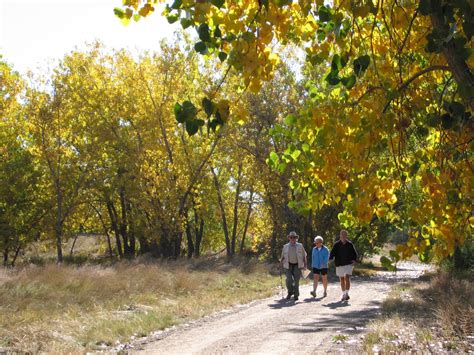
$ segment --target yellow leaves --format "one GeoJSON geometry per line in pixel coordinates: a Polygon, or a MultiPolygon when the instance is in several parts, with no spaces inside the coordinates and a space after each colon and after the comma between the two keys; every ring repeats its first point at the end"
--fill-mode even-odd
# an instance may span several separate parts
{"type": "Polygon", "coordinates": [[[356,17],[360,17],[364,18],[370,13],[370,9],[369,5],[364,5],[360,6],[357,6],[353,8],[353,15],[356,17]]]}
{"type": "Polygon", "coordinates": [[[409,13],[405,12],[407,11],[401,7],[397,7],[394,9],[393,24],[396,28],[404,29],[406,28],[408,24],[410,19],[409,17],[409,13]]]}
{"type": "Polygon", "coordinates": [[[379,207],[376,209],[376,213],[378,217],[382,218],[386,216],[389,210],[387,207],[379,207]]]}
{"type": "Polygon", "coordinates": [[[230,104],[228,100],[220,100],[217,104],[217,111],[218,111],[221,118],[224,122],[226,122],[229,116],[230,112],[230,104]]]}
{"type": "Polygon", "coordinates": [[[471,51],[471,53],[467,61],[468,66],[469,68],[473,68],[474,66],[474,52],[471,51]]]}

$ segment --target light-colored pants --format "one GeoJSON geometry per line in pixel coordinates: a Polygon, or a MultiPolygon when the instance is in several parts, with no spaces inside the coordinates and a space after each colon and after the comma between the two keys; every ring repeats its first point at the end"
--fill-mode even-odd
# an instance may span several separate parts
{"type": "Polygon", "coordinates": [[[285,269],[286,279],[286,285],[289,294],[293,294],[296,297],[300,296],[299,295],[299,282],[301,275],[301,270],[299,269],[297,264],[289,264],[289,269],[285,269]]]}

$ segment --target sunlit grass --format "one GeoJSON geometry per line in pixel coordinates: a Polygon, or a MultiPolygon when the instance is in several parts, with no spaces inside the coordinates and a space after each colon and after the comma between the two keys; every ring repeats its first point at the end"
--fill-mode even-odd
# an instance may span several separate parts
{"type": "Polygon", "coordinates": [[[0,347],[22,352],[55,351],[59,352],[92,350],[104,344],[108,345],[129,340],[132,335],[145,336],[151,332],[212,313],[235,304],[244,303],[273,294],[278,283],[276,277],[270,275],[267,266],[254,263],[245,263],[238,265],[229,265],[222,263],[190,262],[170,262],[154,264],[122,263],[112,266],[58,266],[51,264],[43,266],[31,266],[18,270],[0,270],[0,347]]]}
{"type": "Polygon", "coordinates": [[[473,337],[474,301],[474,286],[471,275],[469,279],[461,279],[452,274],[443,273],[435,275],[431,275],[430,280],[421,280],[406,282],[394,286],[382,305],[383,317],[369,323],[369,333],[364,337],[363,350],[368,353],[380,352],[384,353],[415,352],[427,352],[450,351],[454,349],[461,351],[468,351],[469,337],[473,337]]]}

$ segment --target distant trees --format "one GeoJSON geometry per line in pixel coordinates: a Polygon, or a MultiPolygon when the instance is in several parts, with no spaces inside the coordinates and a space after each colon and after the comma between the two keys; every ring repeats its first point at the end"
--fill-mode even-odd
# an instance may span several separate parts
{"type": "MultiPolygon", "coordinates": [[[[221,78],[214,76],[207,65],[199,65],[193,50],[183,51],[186,41],[173,45],[162,43],[158,53],[143,53],[137,59],[124,51],[108,52],[98,43],[84,52],[71,52],[48,74],[22,79],[2,61],[1,139],[0,201],[1,245],[5,264],[12,263],[21,250],[32,241],[43,241],[55,247],[58,263],[64,260],[63,243],[80,231],[105,233],[108,241],[107,250],[121,258],[132,258],[138,254],[149,253],[163,257],[198,256],[204,251],[225,249],[228,256],[249,251],[275,256],[289,228],[299,229],[301,220],[309,220],[286,206],[292,198],[288,185],[288,178],[272,171],[265,160],[275,146],[270,135],[273,128],[288,113],[296,111],[302,92],[296,90],[294,75],[285,65],[281,65],[281,74],[260,94],[238,94],[232,85],[232,80],[222,86],[221,78]],[[197,99],[201,87],[220,88],[220,97],[240,103],[241,108],[226,113],[234,118],[215,132],[208,131],[208,127],[198,127],[199,134],[189,136],[187,127],[176,122],[173,103],[197,99]]],[[[311,225],[304,232],[311,234],[311,225]]]]}

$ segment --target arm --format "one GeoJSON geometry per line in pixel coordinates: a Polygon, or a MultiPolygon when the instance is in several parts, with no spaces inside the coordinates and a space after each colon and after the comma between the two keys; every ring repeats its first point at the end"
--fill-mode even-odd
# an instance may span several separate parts
{"type": "Polygon", "coordinates": [[[336,244],[334,244],[329,255],[329,259],[328,257],[329,260],[333,260],[335,256],[336,250],[336,244]]]}
{"type": "Polygon", "coordinates": [[[356,263],[358,259],[358,254],[352,242],[353,256],[353,258],[352,263],[356,263]]]}
{"type": "Polygon", "coordinates": [[[304,268],[307,268],[307,254],[305,249],[304,248],[303,246],[304,256],[304,268]]]}
{"type": "Polygon", "coordinates": [[[329,263],[330,255],[329,249],[326,247],[325,247],[327,252],[326,254],[326,258],[325,263],[327,264],[329,263]]]}

